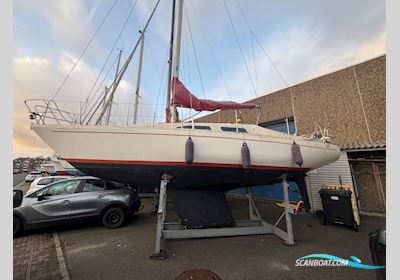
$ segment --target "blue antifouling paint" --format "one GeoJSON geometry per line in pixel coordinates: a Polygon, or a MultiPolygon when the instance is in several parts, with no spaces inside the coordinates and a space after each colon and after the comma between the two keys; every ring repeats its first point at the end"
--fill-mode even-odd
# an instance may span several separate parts
{"type": "MultiPolygon", "coordinates": [[[[282,183],[275,183],[277,184],[256,186],[252,187],[252,193],[254,197],[266,199],[277,200],[284,200],[283,196],[282,183]]],[[[300,192],[298,186],[295,182],[289,182],[289,201],[297,201],[301,200],[300,192]]],[[[228,193],[236,195],[245,196],[247,192],[246,188],[240,188],[229,191],[228,193]]]]}

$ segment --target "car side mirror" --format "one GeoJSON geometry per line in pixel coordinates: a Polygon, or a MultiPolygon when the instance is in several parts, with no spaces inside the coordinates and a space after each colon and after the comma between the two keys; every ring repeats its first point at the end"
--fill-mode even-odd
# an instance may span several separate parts
{"type": "Polygon", "coordinates": [[[39,195],[38,194],[37,199],[39,201],[41,201],[45,199],[45,194],[44,193],[39,195]]]}
{"type": "Polygon", "coordinates": [[[15,208],[21,205],[23,198],[23,194],[22,190],[13,190],[13,208],[15,208]]]}

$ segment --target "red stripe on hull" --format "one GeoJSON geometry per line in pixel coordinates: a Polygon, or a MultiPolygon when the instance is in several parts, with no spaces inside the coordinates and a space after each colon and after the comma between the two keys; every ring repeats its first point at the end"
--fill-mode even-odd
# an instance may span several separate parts
{"type": "MultiPolygon", "coordinates": [[[[111,160],[89,159],[65,158],[63,158],[67,161],[73,163],[83,163],[116,164],[143,165],[152,165],[152,166],[156,165],[177,166],[185,166],[188,164],[185,162],[179,162],[157,161],[142,161],[120,160],[111,160]]],[[[264,170],[301,170],[306,171],[311,170],[308,168],[295,167],[275,166],[255,165],[251,165],[251,169],[264,170]]],[[[242,164],[235,164],[213,163],[197,162],[193,162],[190,166],[207,167],[214,167],[237,168],[242,168],[242,164]]]]}

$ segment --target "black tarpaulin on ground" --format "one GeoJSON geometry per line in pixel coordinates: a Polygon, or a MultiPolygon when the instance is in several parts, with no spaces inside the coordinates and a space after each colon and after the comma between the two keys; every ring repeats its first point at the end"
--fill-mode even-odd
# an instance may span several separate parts
{"type": "Polygon", "coordinates": [[[196,228],[209,228],[230,227],[236,225],[230,209],[226,201],[225,194],[224,192],[203,190],[170,190],[169,192],[175,209],[181,222],[184,227],[193,229],[196,228]]]}

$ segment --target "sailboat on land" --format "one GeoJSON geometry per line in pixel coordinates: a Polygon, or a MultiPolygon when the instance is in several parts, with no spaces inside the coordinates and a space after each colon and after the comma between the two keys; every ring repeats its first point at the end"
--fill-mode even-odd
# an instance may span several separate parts
{"type": "MultiPolygon", "coordinates": [[[[198,111],[209,111],[229,109],[248,109],[255,108],[257,104],[247,103],[242,104],[229,101],[220,102],[195,98],[179,79],[179,64],[183,0],[178,0],[177,23],[175,27],[175,0],[173,10],[170,61],[174,61],[173,72],[171,76],[172,64],[170,62],[170,73],[166,112],[166,123],[151,125],[143,125],[119,126],[101,125],[101,120],[94,124],[46,124],[43,117],[30,127],[55,151],[67,161],[86,174],[130,184],[144,190],[152,190],[158,186],[162,175],[167,173],[172,178],[168,186],[168,190],[199,190],[225,192],[232,189],[280,182],[281,175],[286,174],[288,180],[295,181],[304,187],[304,177],[308,171],[336,161],[339,157],[340,151],[338,147],[329,143],[323,139],[298,136],[278,132],[255,125],[236,123],[232,124],[222,123],[189,123],[179,122],[174,115],[176,106],[194,109],[198,111]],[[172,46],[176,48],[172,59],[172,46]],[[176,43],[172,40],[176,31],[176,43]]],[[[124,65],[114,85],[115,89],[126,68],[124,65]]],[[[145,33],[146,25],[141,36],[145,33]]]]}

